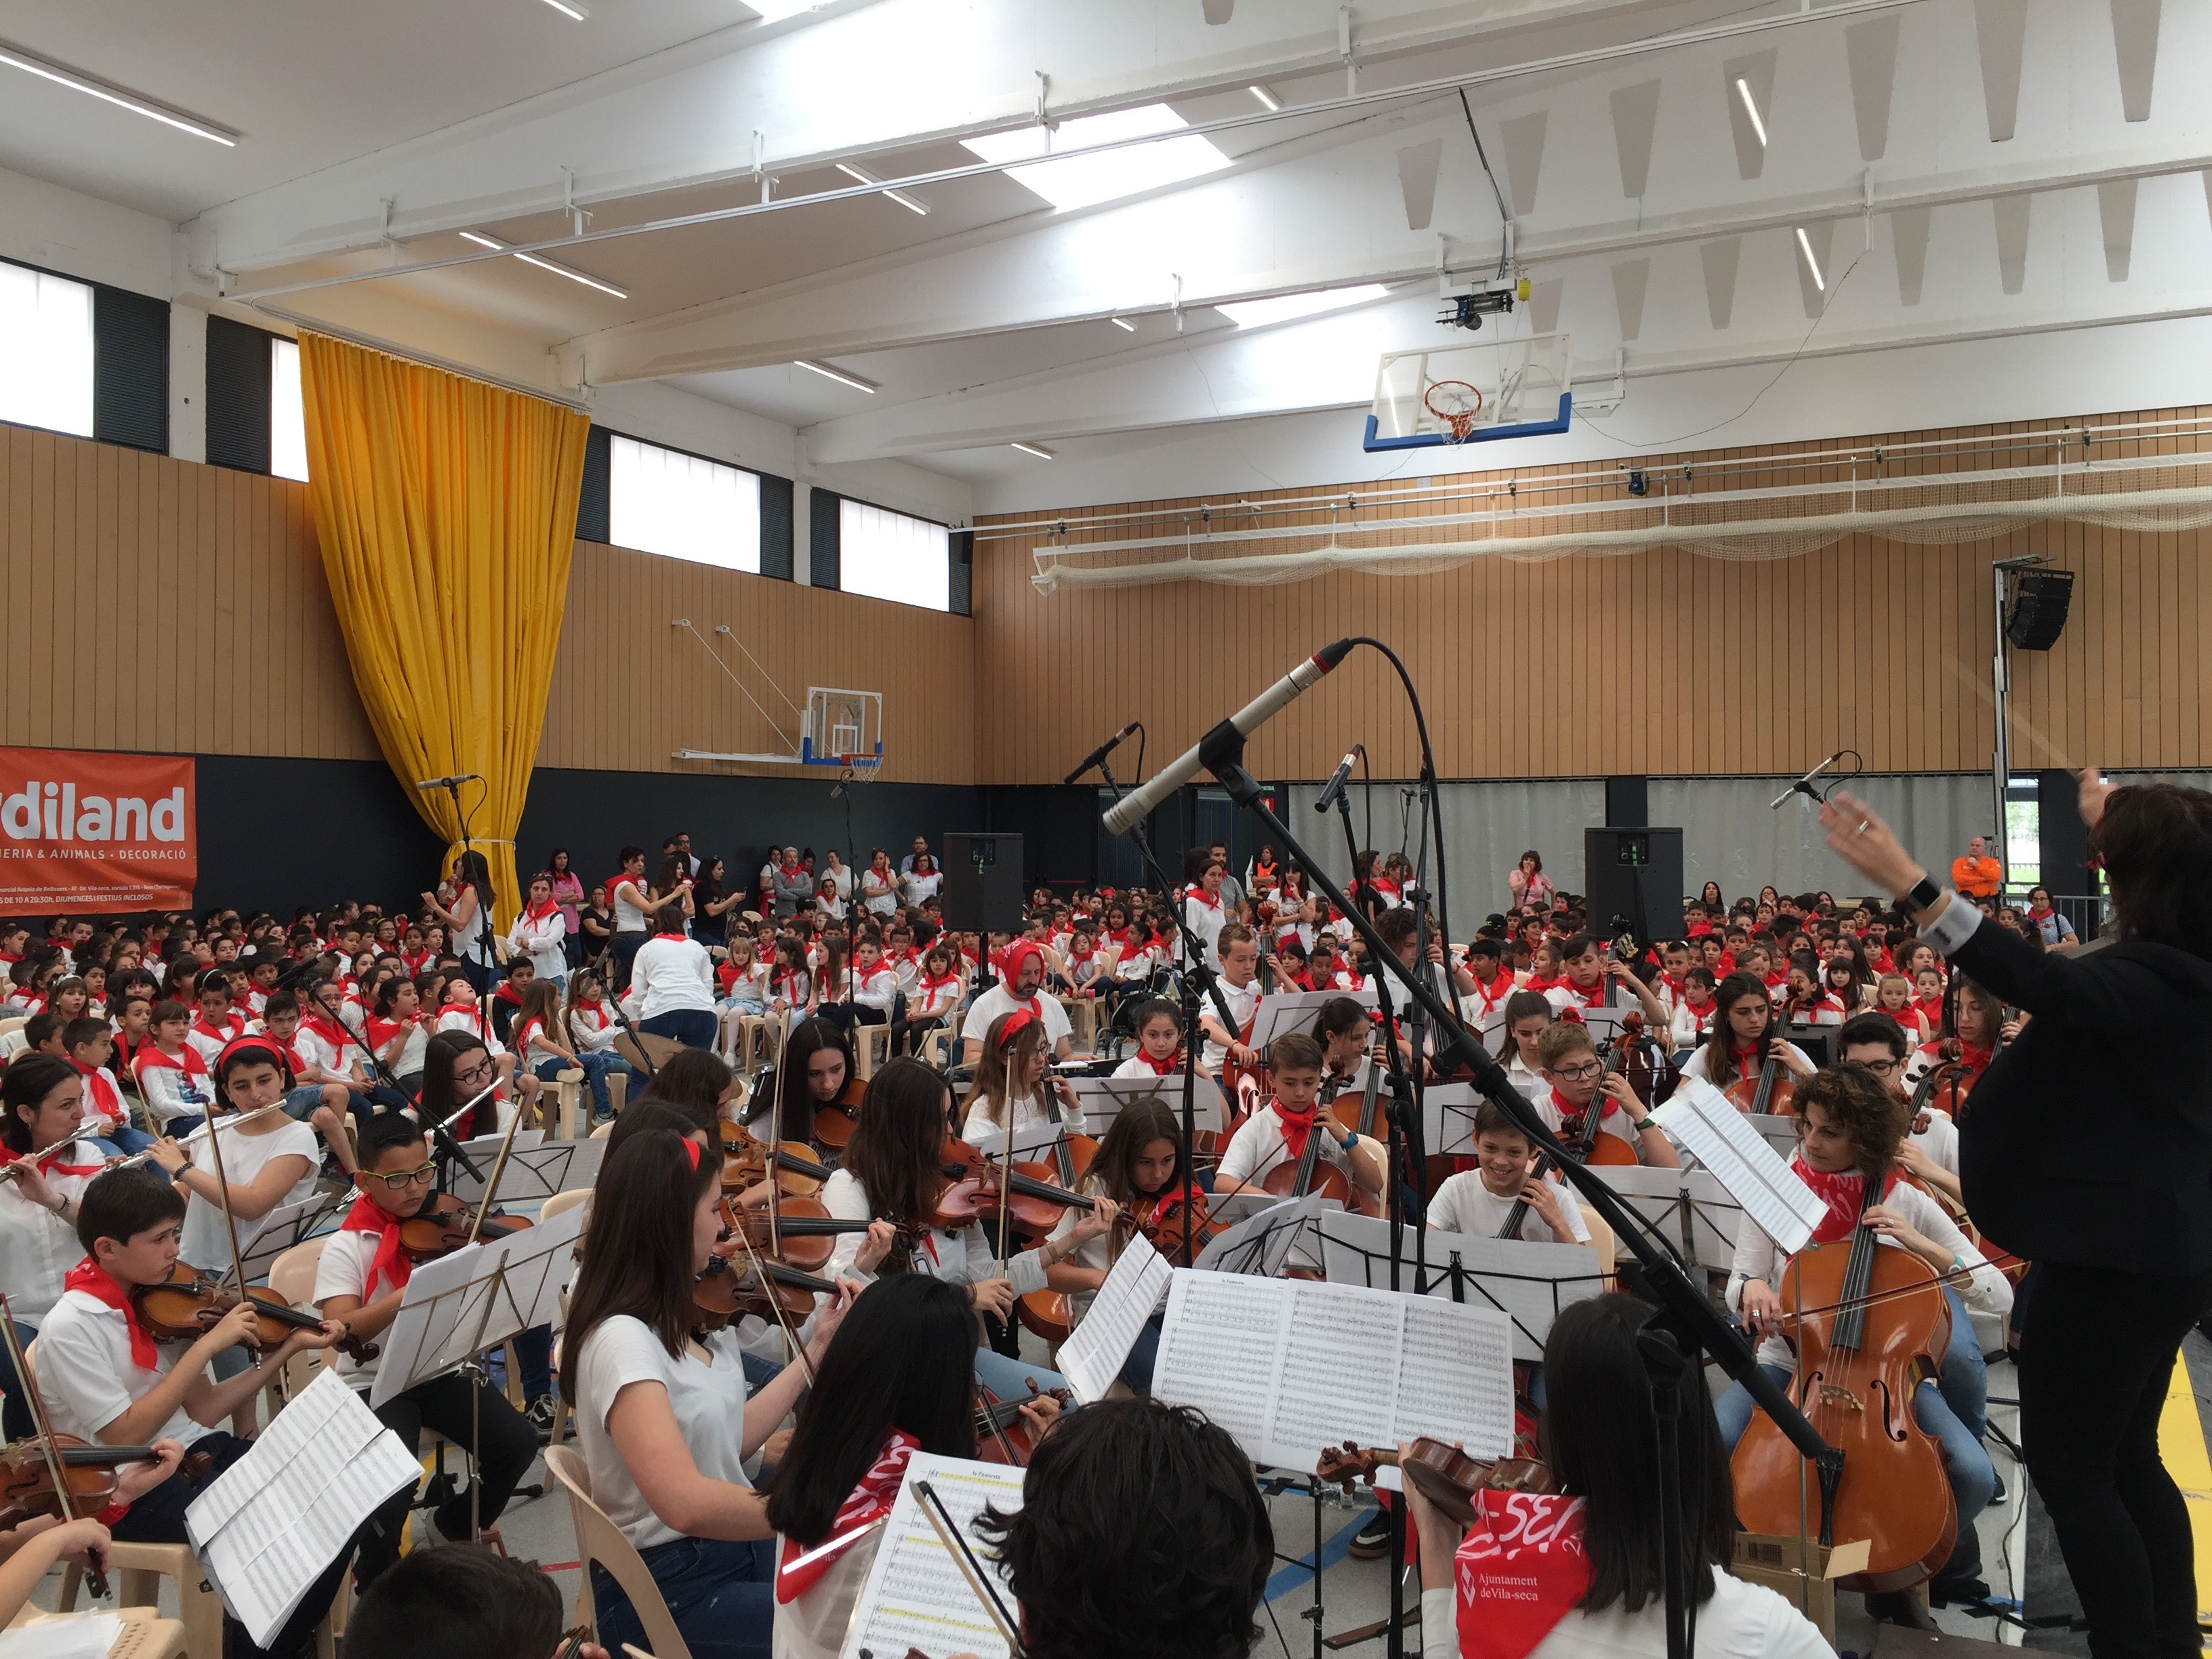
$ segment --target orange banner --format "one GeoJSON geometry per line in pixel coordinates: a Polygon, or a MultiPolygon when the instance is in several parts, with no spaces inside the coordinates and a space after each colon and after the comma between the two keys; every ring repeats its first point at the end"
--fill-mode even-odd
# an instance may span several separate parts
{"type": "Polygon", "coordinates": [[[197,872],[195,763],[191,757],[0,747],[0,913],[106,912],[190,908],[197,872]]]}

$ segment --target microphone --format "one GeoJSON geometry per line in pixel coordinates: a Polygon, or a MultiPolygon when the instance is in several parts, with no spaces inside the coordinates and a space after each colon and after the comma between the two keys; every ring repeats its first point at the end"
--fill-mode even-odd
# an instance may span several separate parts
{"type": "Polygon", "coordinates": [[[1096,748],[1063,779],[1063,785],[1073,785],[1084,775],[1100,764],[1118,745],[1140,729],[1140,722],[1132,720],[1124,726],[1096,748]]]}
{"type": "Polygon", "coordinates": [[[471,781],[481,781],[481,775],[467,774],[438,777],[418,781],[415,786],[417,789],[425,791],[457,787],[461,782],[471,781]]]}
{"type": "Polygon", "coordinates": [[[1246,738],[1334,668],[1352,648],[1356,641],[1348,637],[1331,644],[1304,661],[1228,720],[1213,728],[1194,746],[1107,811],[1102,819],[1110,834],[1123,834],[1146,817],[1208,764],[1207,753],[1219,754],[1237,739],[1246,738]]]}
{"type": "Polygon", "coordinates": [[[1796,781],[1771,803],[1771,810],[1778,810],[1793,794],[1802,793],[1818,801],[1817,793],[1811,787],[1811,780],[1836,764],[1846,750],[1832,755],[1796,781]]]}
{"type": "Polygon", "coordinates": [[[1364,755],[1364,745],[1355,743],[1332,774],[1314,804],[1316,811],[1326,813],[1343,794],[1346,784],[1356,762],[1364,755]]]}

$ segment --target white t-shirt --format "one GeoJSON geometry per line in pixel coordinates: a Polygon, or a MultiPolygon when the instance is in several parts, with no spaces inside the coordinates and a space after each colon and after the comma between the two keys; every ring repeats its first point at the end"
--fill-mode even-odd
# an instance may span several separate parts
{"type": "MultiPolygon", "coordinates": [[[[1249,1027],[1262,992],[1256,976],[1241,988],[1231,983],[1224,977],[1217,983],[1235,1018],[1239,1036],[1249,1027]]],[[[1226,1058],[1226,1048],[1208,1036],[1202,1040],[1201,1059],[1206,1067],[1218,1073],[1226,1058]]],[[[1209,1018],[1218,1024],[1221,1014],[1210,995],[1199,1006],[1201,1023],[1209,1018]]]]}
{"type": "Polygon", "coordinates": [[[662,1522],[646,1502],[606,1427],[606,1418],[622,1389],[634,1383],[662,1385],[697,1471],[707,1478],[750,1488],[744,1466],[744,1408],[748,1395],[736,1338],[729,1330],[716,1333],[703,1344],[709,1358],[702,1360],[690,1351],[672,1357],[647,1324],[629,1316],[613,1316],[594,1327],[573,1361],[576,1367],[576,1425],[594,1499],[640,1550],[677,1540],[683,1535],[662,1522]]]}
{"type": "Polygon", "coordinates": [[[334,1044],[303,1022],[295,1033],[293,1047],[300,1059],[319,1068],[332,1081],[350,1080],[356,1054],[356,1044],[344,1039],[334,1044]]]}
{"type": "MultiPolygon", "coordinates": [[[[1735,1074],[1717,1078],[1710,1074],[1708,1060],[1709,1049],[1701,1045],[1682,1067],[1682,1077],[1705,1082],[1723,1091],[1739,1079],[1735,1074]]],[[[1777,1081],[1794,1081],[1797,1073],[1789,1068],[1778,1066],[1777,1081]]],[[[1789,1047],[1808,1067],[1811,1063],[1809,1055],[1794,1043],[1789,1047]]],[[[1756,1078],[1759,1068],[1754,1066],[1750,1075],[1756,1078]]]]}
{"type": "MultiPolygon", "coordinates": [[[[1428,1201],[1426,1221],[1430,1228],[1480,1238],[1497,1238],[1504,1228],[1516,1200],[1497,1196],[1485,1184],[1479,1169],[1457,1172],[1441,1182],[1428,1201]]],[[[1524,1216],[1516,1236],[1524,1241],[1549,1243],[1559,1243],[1548,1223],[1532,1206],[1524,1216]]],[[[1588,1243],[1589,1233],[1574,1196],[1564,1188],[1555,1185],[1553,1189],[1576,1241],[1588,1243]]]]}
{"type": "Polygon", "coordinates": [[[908,902],[918,908],[928,898],[937,896],[941,890],[944,878],[941,871],[933,870],[927,872],[908,872],[902,881],[908,902]]]}
{"type": "Polygon", "coordinates": [[[647,886],[644,877],[625,877],[619,878],[617,885],[609,894],[614,921],[614,930],[617,933],[644,933],[649,931],[650,919],[646,910],[622,895],[634,891],[642,896],[647,886]]]}
{"type": "MultiPolygon", "coordinates": [[[[951,1282],[966,1284],[1000,1276],[995,1254],[981,1225],[969,1225],[951,1231],[932,1228],[921,1233],[909,1261],[914,1271],[951,1282]]],[[[864,1186],[848,1170],[840,1168],[825,1182],[818,1198],[833,1218],[848,1220],[872,1219],[872,1207],[864,1186]]],[[[831,1281],[849,1277],[868,1285],[877,1276],[860,1271],[854,1264],[866,1237],[864,1233],[839,1234],[830,1262],[819,1273],[831,1281]]],[[[1045,1275],[1035,1249],[1008,1256],[1004,1274],[1018,1295],[1045,1288],[1045,1275]]],[[[817,1292],[817,1310],[829,1299],[817,1292]]]]}
{"type": "MultiPolygon", "coordinates": [[[[1256,1111],[1237,1130],[1220,1161],[1218,1176],[1242,1182],[1260,1182],[1277,1167],[1295,1162],[1289,1152],[1281,1121],[1271,1105],[1256,1111]]],[[[1310,1133],[1319,1140],[1318,1159],[1334,1165],[1353,1181],[1348,1154],[1341,1146],[1334,1120],[1318,1113],[1310,1133]]]]}
{"type": "MultiPolygon", "coordinates": [[[[994,1152],[1003,1144],[1006,1126],[992,1119],[988,1097],[979,1091],[967,1107],[961,1132],[963,1140],[987,1152],[994,1152]]],[[[1041,1103],[1034,1095],[1018,1095],[1012,1097],[1012,1127],[1016,1133],[1060,1123],[1059,1112],[1041,1103]]],[[[1036,1154],[1023,1153],[1025,1159],[1036,1154]]]]}
{"type": "Polygon", "coordinates": [[[712,963],[705,947],[690,939],[656,935],[638,949],[633,965],[629,1006],[634,1018],[641,1022],[670,1012],[688,1011],[713,1012],[716,1004],[712,963]]]}
{"type": "MultiPolygon", "coordinates": [[[[386,1296],[393,1287],[380,1279],[375,1297],[366,1294],[368,1273],[380,1242],[380,1233],[364,1231],[340,1231],[327,1236],[319,1261],[311,1300],[319,1304],[333,1297],[349,1296],[368,1302],[386,1296]]],[[[377,1374],[378,1358],[360,1362],[334,1349],[331,1354],[341,1377],[361,1387],[369,1386],[377,1374]]],[[[356,1204],[371,1201],[356,1196],[356,1204]]]]}
{"type": "Polygon", "coordinates": [[[1934,1163],[1954,1176],[1960,1175],[1959,1133],[1954,1121],[1948,1113],[1939,1109],[1929,1108],[1929,1127],[1924,1132],[1913,1133],[1911,1138],[1924,1150],[1934,1163]]]}
{"type": "MultiPolygon", "coordinates": [[[[1201,898],[1192,896],[1187,892],[1182,902],[1184,916],[1191,929],[1205,945],[1202,965],[1218,968],[1218,937],[1227,922],[1227,906],[1224,901],[1209,903],[1201,898]]],[[[1179,932],[1174,936],[1173,947],[1176,961],[1182,961],[1185,937],[1179,932]]]]}
{"type": "MultiPolygon", "coordinates": [[[[1716,1571],[1714,1594],[1696,1610],[1695,1659],[1834,1659],[1833,1652],[1812,1623],[1775,1591],[1716,1571]]],[[[1617,1606],[1596,1613],[1571,1609],[1530,1651],[1527,1659],[1661,1659],[1667,1650],[1664,1603],[1655,1600],[1633,1614],[1617,1606]]],[[[1456,1593],[1449,1588],[1425,1590],[1421,1595],[1422,1651],[1431,1659],[1457,1659],[1456,1593]]]]}
{"type": "MultiPolygon", "coordinates": [[[[17,1321],[35,1328],[62,1295],[64,1276],[86,1255],[74,1228],[44,1206],[31,1202],[16,1181],[0,1182],[0,1279],[17,1321]]],[[[63,1199],[80,1196],[93,1176],[62,1174],[62,1164],[99,1170],[104,1157],[98,1146],[81,1139],[64,1150],[45,1175],[46,1184],[63,1199]]]]}
{"type": "MultiPolygon", "coordinates": [[[[94,1441],[100,1428],[116,1419],[156,1387],[191,1345],[183,1342],[157,1345],[158,1362],[155,1370],[143,1370],[132,1360],[126,1316],[82,1291],[67,1291],[55,1304],[42,1324],[34,1362],[41,1395],[54,1431],[94,1441]]],[[[173,1437],[188,1447],[210,1431],[181,1407],[149,1438],[173,1437]]]]}
{"type": "MultiPolygon", "coordinates": [[[[250,1186],[270,1161],[283,1156],[298,1156],[305,1160],[305,1172],[262,1218],[234,1217],[240,1251],[248,1249],[276,1208],[313,1194],[321,1163],[321,1149],[316,1132],[308,1123],[276,1118],[276,1129],[259,1135],[250,1130],[224,1133],[222,1149],[224,1173],[233,1191],[250,1186]]],[[[231,1252],[220,1203],[190,1193],[179,1241],[179,1256],[192,1266],[218,1272],[230,1266],[231,1252]]],[[[206,1137],[194,1146],[192,1166],[213,1174],[215,1152],[206,1137]]]]}
{"type": "Polygon", "coordinates": [[[983,1041],[994,1020],[1018,1008],[1027,1008],[1036,1013],[1044,1024],[1048,1050],[1056,1053],[1060,1040],[1072,1036],[1072,1024],[1066,1008],[1054,997],[1040,990],[1033,998],[1025,1000],[1017,998],[1006,982],[1002,981],[974,999],[962,1022],[963,1040],[983,1041]]]}

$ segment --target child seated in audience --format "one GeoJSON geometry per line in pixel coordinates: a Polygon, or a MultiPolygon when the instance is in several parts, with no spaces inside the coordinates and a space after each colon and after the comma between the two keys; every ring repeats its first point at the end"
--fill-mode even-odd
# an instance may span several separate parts
{"type": "Polygon", "coordinates": [[[83,1135],[122,1155],[135,1154],[151,1144],[153,1137],[131,1124],[127,1103],[110,1064],[114,1048],[112,1032],[105,1017],[86,1015],[70,1019],[59,1034],[65,1057],[83,1079],[86,1116],[83,1135]]]}

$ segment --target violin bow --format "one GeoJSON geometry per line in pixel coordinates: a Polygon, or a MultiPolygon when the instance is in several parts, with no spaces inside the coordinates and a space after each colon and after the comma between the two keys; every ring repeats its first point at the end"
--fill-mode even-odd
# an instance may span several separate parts
{"type": "MultiPolygon", "coordinates": [[[[33,1375],[17,1337],[13,1311],[4,1293],[0,1293],[0,1331],[17,1377],[25,1381],[24,1393],[33,1419],[35,1434],[55,1488],[59,1512],[65,1524],[79,1519],[72,1493],[67,1485],[66,1468],[40,1389],[27,1385],[33,1375]]],[[[96,1554],[88,1554],[85,1576],[87,1586],[96,1599],[104,1599],[108,1593],[105,1571],[96,1554]]]]}
{"type": "Polygon", "coordinates": [[[494,1202],[496,1190],[509,1160],[513,1140],[521,1121],[521,1102],[518,1097],[514,1111],[504,1133],[492,1172],[487,1181],[484,1193],[471,1223],[466,1243],[477,1243],[483,1225],[494,1202]]]}
{"type": "Polygon", "coordinates": [[[745,1230],[741,1224],[732,1230],[750,1263],[787,1343],[787,1349],[805,1370],[810,1388],[816,1382],[816,1371],[775,1292],[775,1285],[763,1260],[752,1245],[745,1230]]]}
{"type": "MultiPolygon", "coordinates": [[[[246,1305],[252,1306],[253,1299],[249,1292],[220,1145],[220,1135],[210,1132],[208,1140],[214,1164],[214,1174],[239,1297],[246,1305]]],[[[259,1350],[256,1348],[252,1351],[252,1364],[257,1371],[261,1366],[259,1350]]]]}
{"type": "Polygon", "coordinates": [[[1008,1646],[1011,1659],[1025,1659],[1018,1628],[975,1556],[931,1482],[925,1480],[914,1483],[921,1511],[939,1538],[977,1600],[1008,1646]]]}
{"type": "Polygon", "coordinates": [[[1012,1142],[1015,1112],[1012,1086],[1009,1080],[1004,1097],[1006,1120],[1002,1139],[1002,1166],[999,1173],[999,1219],[997,1245],[997,1276],[1003,1279],[1006,1276],[1006,1260],[1009,1235],[1009,1218],[1012,1165],[1014,1160],[1012,1142]]]}

